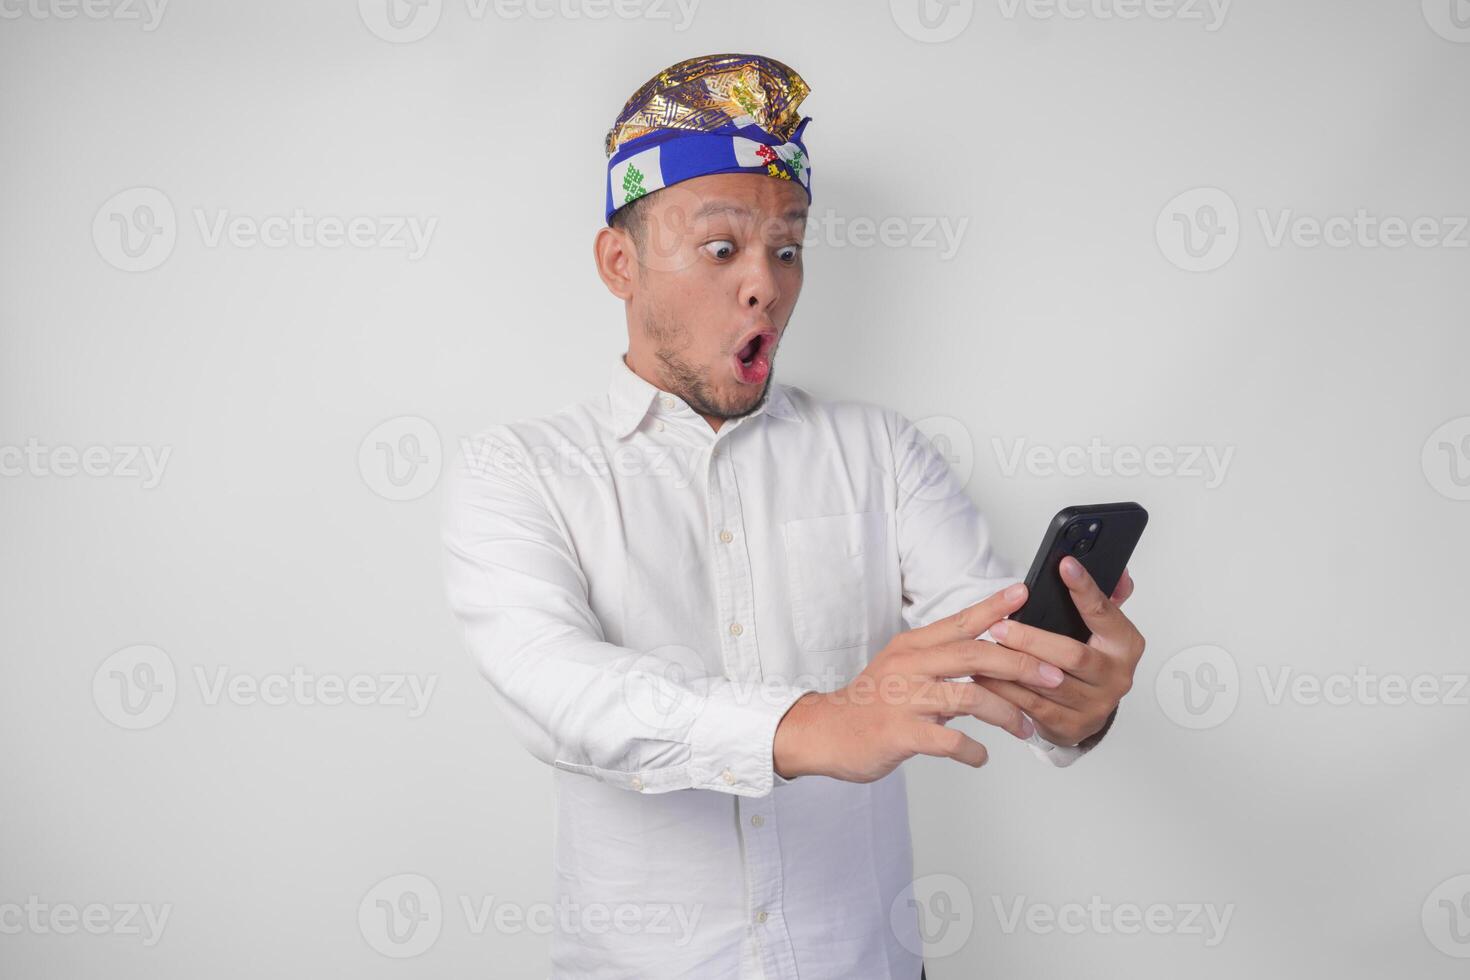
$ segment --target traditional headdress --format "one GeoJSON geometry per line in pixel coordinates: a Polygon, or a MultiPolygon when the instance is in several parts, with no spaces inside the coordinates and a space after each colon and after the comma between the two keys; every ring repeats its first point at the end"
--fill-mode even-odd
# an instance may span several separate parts
{"type": "Polygon", "coordinates": [[[645,83],[629,99],[606,136],[607,172],[606,219],[628,202],[660,188],[706,174],[745,172],[798,181],[811,201],[810,162],[801,137],[811,117],[801,117],[797,109],[811,89],[793,69],[773,59],[757,55],[719,54],[686,59],[662,71],[645,83]]]}

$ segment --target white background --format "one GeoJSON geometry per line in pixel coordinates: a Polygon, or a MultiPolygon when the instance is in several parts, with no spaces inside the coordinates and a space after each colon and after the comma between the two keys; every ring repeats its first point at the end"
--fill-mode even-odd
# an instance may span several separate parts
{"type": "Polygon", "coordinates": [[[122,928],[65,934],[0,910],[0,972],[13,977],[544,976],[548,939],[529,928],[474,928],[460,901],[527,908],[549,899],[550,773],[515,744],[464,650],[441,591],[435,467],[464,435],[600,392],[627,336],[621,308],[594,277],[590,242],[603,217],[603,134],[629,93],[659,68],[698,53],[755,51],[787,61],[807,79],[815,201],[805,289],[776,366],[778,379],[937,420],[1009,557],[1023,567],[1051,513],[1070,503],[1136,498],[1152,512],[1128,609],[1150,640],[1136,686],[1102,748],[1070,770],[1051,770],[1006,736],[969,726],[993,751],[983,771],[923,759],[909,764],[918,888],[972,910],[937,933],[929,977],[1463,976],[1470,937],[1466,691],[1447,698],[1469,668],[1463,622],[1470,525],[1467,305],[1467,185],[1470,6],[1325,0],[1151,6],[1129,20],[1109,3],[933,5],[924,29],[911,2],[768,4],[631,5],[625,18],[585,5],[407,7],[396,30],[379,3],[171,2],[150,28],[148,9],[5,0],[0,28],[0,463],[0,664],[0,904],[169,906],[166,930],[153,946],[122,928]],[[1098,901],[1233,909],[1225,936],[1001,928],[1017,900],[1055,909],[1098,901]],[[264,678],[300,668],[314,677],[433,680],[427,708],[209,698],[218,677],[264,678]],[[209,235],[223,211],[252,225],[299,210],[313,220],[367,218],[380,237],[396,215],[434,223],[425,250],[293,240],[277,248],[209,235]],[[1223,479],[1007,465],[1016,442],[1056,452],[1102,446],[1231,452],[1223,479]],[[431,942],[411,960],[382,955],[370,924],[375,886],[398,874],[423,875],[442,903],[431,942]],[[1354,688],[1340,705],[1272,692],[1283,677],[1353,674],[1431,679],[1439,703],[1384,704],[1354,688]],[[1360,212],[1375,220],[1434,218],[1443,243],[1399,245],[1354,230],[1343,245],[1312,244],[1309,224],[1360,212]],[[142,728],[118,704],[133,656],[173,674],[142,728]],[[26,446],[105,449],[92,476],[23,456],[26,446]],[[1206,656],[1229,716],[1190,713],[1206,656]],[[124,464],[131,446],[170,454],[155,487],[124,464]],[[955,250],[921,244],[928,219],[963,229],[955,250]],[[125,255],[118,220],[159,230],[125,255]],[[1191,258],[1179,234],[1187,226],[1212,246],[1191,258]],[[850,225],[891,223],[887,245],[850,225]]]}

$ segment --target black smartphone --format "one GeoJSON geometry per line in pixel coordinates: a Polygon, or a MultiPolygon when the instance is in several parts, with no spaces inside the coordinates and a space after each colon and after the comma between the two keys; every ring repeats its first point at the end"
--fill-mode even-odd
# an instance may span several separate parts
{"type": "Polygon", "coordinates": [[[1070,554],[1086,568],[1104,594],[1111,595],[1120,579],[1149,519],[1147,513],[1137,502],[1116,503],[1068,507],[1060,511],[1051,522],[1025,580],[1028,591],[1027,601],[1010,619],[1086,642],[1092,633],[1079,613],[1060,574],[1060,561],[1070,554]]]}

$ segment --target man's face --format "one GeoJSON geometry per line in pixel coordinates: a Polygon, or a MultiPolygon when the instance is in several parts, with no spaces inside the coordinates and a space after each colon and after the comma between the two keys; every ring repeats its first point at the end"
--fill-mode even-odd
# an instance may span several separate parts
{"type": "Polygon", "coordinates": [[[643,205],[644,229],[637,249],[638,272],[629,297],[630,331],[629,362],[638,372],[656,372],[660,387],[677,394],[718,428],[718,420],[747,415],[762,403],[771,382],[774,354],[799,296],[803,278],[801,245],[807,212],[806,194],[799,184],[758,174],[717,174],[694,178],[654,192],[643,205]]]}

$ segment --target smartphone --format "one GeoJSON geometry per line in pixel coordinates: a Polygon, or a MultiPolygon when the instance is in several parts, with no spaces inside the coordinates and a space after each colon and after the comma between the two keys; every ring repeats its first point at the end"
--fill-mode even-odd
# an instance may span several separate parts
{"type": "Polygon", "coordinates": [[[1010,619],[1086,642],[1091,637],[1091,631],[1077,610],[1068,589],[1060,575],[1060,560],[1070,554],[1086,568],[1104,594],[1111,595],[1120,579],[1148,521],[1147,511],[1137,503],[1124,502],[1069,507],[1060,511],[1051,522],[1025,580],[1028,591],[1027,601],[1010,619]]]}

